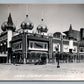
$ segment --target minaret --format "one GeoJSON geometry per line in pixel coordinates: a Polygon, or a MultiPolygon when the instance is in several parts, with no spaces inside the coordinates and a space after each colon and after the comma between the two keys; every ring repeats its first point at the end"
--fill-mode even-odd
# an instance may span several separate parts
{"type": "Polygon", "coordinates": [[[11,63],[11,52],[12,54],[11,50],[12,51],[11,47],[11,43],[10,43],[12,40],[12,34],[15,30],[16,29],[15,25],[14,25],[12,20],[11,13],[9,13],[9,16],[7,22],[4,22],[1,26],[1,27],[3,31],[7,31],[7,43],[8,55],[8,61],[7,59],[8,63],[11,63]]]}
{"type": "Polygon", "coordinates": [[[12,34],[14,30],[15,32],[15,26],[13,24],[12,18],[10,13],[8,19],[7,25],[8,24],[7,28],[8,36],[8,40],[7,44],[8,42],[7,47],[10,48],[11,46],[10,41],[12,41],[12,37],[13,35],[12,34]]]}
{"type": "Polygon", "coordinates": [[[71,33],[72,33],[72,25],[70,23],[69,33],[68,31],[69,43],[69,52],[72,53],[73,47],[73,37],[71,33]]]}

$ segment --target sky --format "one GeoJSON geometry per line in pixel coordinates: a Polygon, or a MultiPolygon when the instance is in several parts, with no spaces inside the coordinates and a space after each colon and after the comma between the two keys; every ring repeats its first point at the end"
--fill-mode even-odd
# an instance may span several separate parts
{"type": "MultiPolygon", "coordinates": [[[[72,24],[72,28],[75,30],[81,31],[80,30],[80,28],[84,28],[84,5],[82,4],[9,4],[11,5],[5,4],[0,4],[0,27],[1,25],[2,23],[7,20],[7,19],[9,12],[11,12],[12,18],[14,23],[16,27],[16,29],[19,29],[21,24],[21,22],[23,22],[24,21],[27,14],[29,15],[29,21],[30,19],[33,23],[34,25],[33,32],[34,30],[36,33],[36,29],[39,24],[41,24],[41,20],[42,18],[44,19],[44,23],[46,24],[48,29],[48,33],[61,32],[63,32],[69,29],[70,24],[72,24]]],[[[1,28],[0,28],[0,32],[2,32],[1,28]]]]}

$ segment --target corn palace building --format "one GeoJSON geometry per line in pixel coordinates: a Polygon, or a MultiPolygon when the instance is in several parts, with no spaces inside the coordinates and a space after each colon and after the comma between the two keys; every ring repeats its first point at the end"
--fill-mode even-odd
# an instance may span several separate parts
{"type": "Polygon", "coordinates": [[[58,32],[56,31],[55,33],[51,35],[52,34],[47,34],[48,29],[46,25],[44,23],[42,18],[41,20],[42,24],[39,24],[37,27],[37,33],[35,33],[31,30],[34,28],[34,24],[29,20],[28,15],[26,15],[26,19],[22,22],[20,27],[17,31],[12,19],[11,15],[10,13],[7,22],[4,22],[1,26],[2,31],[3,31],[0,35],[0,63],[13,63],[15,58],[15,62],[18,63],[29,64],[34,63],[40,60],[42,56],[45,56],[46,58],[46,62],[49,63],[55,63],[56,61],[56,57],[57,49],[60,53],[60,62],[70,62],[83,61],[84,59],[84,29],[82,28],[80,28],[80,31],[74,30],[73,31],[72,26],[70,23],[70,26],[69,30],[62,32],[64,33],[58,32]]]}

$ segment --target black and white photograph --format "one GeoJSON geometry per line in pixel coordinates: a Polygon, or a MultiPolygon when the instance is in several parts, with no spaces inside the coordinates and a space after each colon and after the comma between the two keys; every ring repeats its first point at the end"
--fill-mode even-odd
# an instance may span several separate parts
{"type": "Polygon", "coordinates": [[[6,81],[4,80],[12,81],[10,80],[21,81],[84,81],[84,4],[0,4],[0,81],[6,81]]]}

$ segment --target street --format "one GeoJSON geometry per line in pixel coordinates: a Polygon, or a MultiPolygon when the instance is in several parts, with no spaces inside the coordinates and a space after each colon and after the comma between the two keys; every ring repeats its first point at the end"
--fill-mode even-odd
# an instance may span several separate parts
{"type": "Polygon", "coordinates": [[[60,68],[57,68],[57,64],[55,63],[51,64],[41,65],[25,64],[15,64],[17,65],[9,64],[0,64],[0,80],[51,80],[60,81],[60,80],[64,81],[62,80],[67,81],[68,79],[68,81],[72,80],[71,81],[77,80],[76,81],[84,80],[84,63],[60,63],[60,68]]]}

